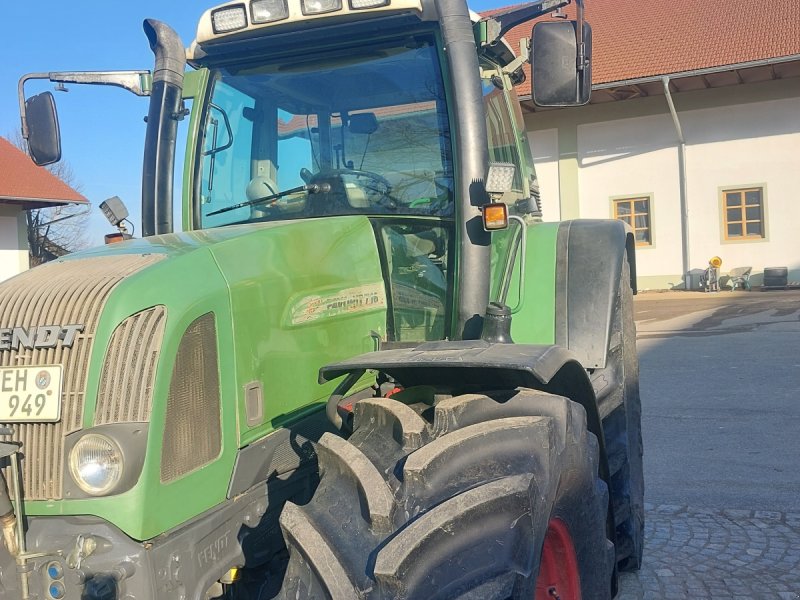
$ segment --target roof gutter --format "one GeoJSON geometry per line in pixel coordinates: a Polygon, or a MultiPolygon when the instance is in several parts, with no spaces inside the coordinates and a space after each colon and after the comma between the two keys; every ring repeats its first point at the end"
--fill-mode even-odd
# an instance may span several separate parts
{"type": "Polygon", "coordinates": [[[689,226],[688,203],[688,186],[686,164],[686,145],[680,121],[669,88],[670,80],[669,76],[663,76],[661,80],[668,106],[678,138],[680,203],[681,219],[682,261],[682,272],[684,276],[685,289],[688,289],[690,280],[689,273],[689,226]]]}
{"type": "MultiPolygon", "coordinates": [[[[700,76],[744,69],[754,68],[792,62],[800,61],[800,53],[786,56],[763,59],[686,71],[621,80],[596,84],[592,86],[592,90],[598,90],[660,82],[665,76],[672,80],[696,76],[700,76]]],[[[524,96],[520,96],[520,100],[525,101],[531,100],[533,94],[528,94],[524,96]]]]}
{"type": "Polygon", "coordinates": [[[753,68],[797,61],[800,61],[800,54],[793,54],[793,55],[763,59],[758,60],[687,71],[678,72],[669,74],[656,75],[638,78],[602,83],[593,85],[593,89],[605,89],[658,82],[667,76],[670,80],[695,76],[699,76],[743,69],[753,68]]]}
{"type": "Polygon", "coordinates": [[[76,205],[90,205],[89,201],[86,199],[79,200],[75,199],[39,198],[16,197],[8,196],[0,196],[0,205],[16,203],[27,204],[32,204],[42,205],[41,208],[56,206],[67,205],[71,204],[76,205]]]}

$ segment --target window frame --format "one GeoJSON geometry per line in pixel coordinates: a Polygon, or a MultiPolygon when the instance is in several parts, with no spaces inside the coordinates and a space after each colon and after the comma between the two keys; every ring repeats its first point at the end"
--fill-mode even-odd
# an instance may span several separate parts
{"type": "Polygon", "coordinates": [[[768,241],[768,233],[766,213],[767,209],[767,186],[763,183],[755,183],[719,187],[720,235],[722,243],[748,243],[768,241]],[[746,191],[760,191],[760,215],[761,235],[746,234],[746,224],[755,220],[746,218],[746,191]],[[740,221],[728,221],[728,214],[727,195],[733,192],[739,192],[743,203],[738,207],[731,207],[734,209],[739,208],[742,212],[740,221]],[[742,225],[742,235],[734,236],[729,235],[729,225],[737,223],[742,225]]]}
{"type": "Polygon", "coordinates": [[[610,197],[611,215],[613,219],[625,222],[624,220],[619,218],[618,209],[618,204],[622,202],[630,202],[631,208],[631,227],[634,233],[635,244],[637,248],[651,248],[655,247],[654,199],[654,194],[650,193],[641,193],[637,194],[628,194],[610,197]],[[636,213],[634,202],[642,200],[646,200],[648,209],[646,214],[648,218],[648,227],[635,227],[635,217],[644,213],[636,213]],[[647,230],[649,233],[649,241],[643,242],[636,239],[636,230],[647,230]]]}

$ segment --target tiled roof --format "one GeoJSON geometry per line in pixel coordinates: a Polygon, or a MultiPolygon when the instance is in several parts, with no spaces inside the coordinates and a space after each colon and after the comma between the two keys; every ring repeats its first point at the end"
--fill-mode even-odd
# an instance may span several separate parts
{"type": "MultiPolygon", "coordinates": [[[[586,0],[585,13],[593,32],[593,84],[600,84],[730,65],[787,56],[800,55],[800,0],[586,0]]],[[[512,29],[505,37],[517,52],[520,38],[530,36],[531,22],[512,29]]],[[[530,95],[530,78],[516,89],[520,96],[530,95]]],[[[566,14],[574,19],[574,4],[567,7],[566,14]]],[[[498,11],[486,11],[485,16],[498,11]]]]}
{"type": "Polygon", "coordinates": [[[88,200],[45,168],[36,166],[25,153],[20,150],[5,138],[0,137],[0,203],[7,200],[17,202],[21,202],[31,207],[43,204],[50,205],[68,203],[84,203],[88,200]]]}

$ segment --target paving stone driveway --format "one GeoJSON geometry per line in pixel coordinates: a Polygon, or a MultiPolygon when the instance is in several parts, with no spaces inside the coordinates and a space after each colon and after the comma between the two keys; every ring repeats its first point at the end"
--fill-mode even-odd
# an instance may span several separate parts
{"type": "Polygon", "coordinates": [[[708,510],[669,505],[646,505],[645,560],[640,572],[623,574],[619,600],[707,599],[720,600],[747,600],[762,599],[799,600],[800,593],[800,514],[765,511],[730,510],[708,510]]]}
{"type": "Polygon", "coordinates": [[[646,537],[643,568],[637,573],[625,573],[621,579],[621,592],[617,600],[676,600],[680,599],[743,600],[769,599],[800,600],[800,514],[762,511],[704,509],[670,505],[646,505],[646,537]]]}
{"type": "Polygon", "coordinates": [[[800,600],[800,505],[797,501],[800,409],[796,399],[797,375],[800,364],[800,291],[773,294],[709,295],[686,293],[642,294],[635,301],[642,372],[643,424],[649,437],[645,437],[645,483],[647,495],[644,563],[640,572],[621,575],[619,600],[800,600]],[[704,373],[706,386],[685,386],[698,371],[704,373]],[[762,398],[755,411],[749,402],[751,398],[762,398]],[[726,505],[755,510],[725,510],[726,505]]]}

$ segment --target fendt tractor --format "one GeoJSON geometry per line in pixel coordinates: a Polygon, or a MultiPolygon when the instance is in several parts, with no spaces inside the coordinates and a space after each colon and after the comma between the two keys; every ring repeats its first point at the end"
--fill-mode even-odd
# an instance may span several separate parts
{"type": "MultiPolygon", "coordinates": [[[[542,106],[565,107],[587,103],[591,86],[591,31],[578,0],[574,18],[539,18],[517,53],[502,36],[512,28],[566,7],[570,0],[541,0],[481,18],[461,0],[236,0],[206,11],[188,51],[170,27],[149,19],[143,25],[156,60],[153,71],[32,73],[19,81],[23,136],[33,161],[43,166],[61,159],[61,142],[53,95],[47,90],[28,97],[25,88],[45,82],[112,85],[149,98],[144,151],[141,237],[74,253],[0,284],[0,524],[0,598],[11,600],[404,599],[609,598],[617,593],[617,573],[640,566],[643,538],[643,490],[638,367],[631,305],[635,286],[634,240],[628,224],[614,220],[544,221],[522,114],[514,89],[532,64],[533,101],[542,106]],[[173,231],[173,177],[178,127],[186,129],[180,233],[173,231]]],[[[114,225],[126,214],[116,200],[103,206],[114,225]]]]}

